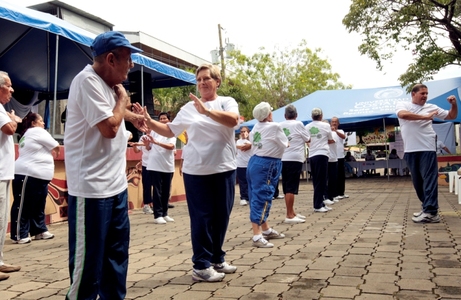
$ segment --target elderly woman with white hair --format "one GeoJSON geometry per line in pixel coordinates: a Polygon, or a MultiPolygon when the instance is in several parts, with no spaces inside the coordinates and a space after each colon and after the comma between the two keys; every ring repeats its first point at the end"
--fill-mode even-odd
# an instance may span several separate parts
{"type": "Polygon", "coordinates": [[[236,151],[234,130],[238,128],[239,120],[238,105],[234,98],[217,95],[217,90],[221,83],[221,77],[219,67],[209,64],[203,64],[196,71],[197,86],[201,99],[190,93],[191,101],[182,107],[172,122],[164,124],[151,119],[145,108],[146,123],[152,130],[165,137],[179,136],[183,131],[187,129],[188,139],[187,150],[184,154],[184,161],[182,170],[190,219],[193,254],[193,280],[210,282],[221,281],[227,274],[236,272],[237,267],[228,264],[225,260],[225,253],[222,249],[234,201],[236,173],[236,151]]]}
{"type": "Polygon", "coordinates": [[[267,221],[269,214],[275,189],[279,179],[282,167],[281,159],[285,150],[288,145],[288,140],[279,123],[272,122],[272,107],[266,102],[262,102],[253,109],[253,116],[259,121],[253,128],[250,134],[250,142],[252,143],[253,155],[249,161],[247,169],[247,175],[250,203],[250,219],[252,223],[253,235],[253,247],[270,248],[275,246],[266,240],[284,238],[284,234],[279,233],[270,227],[267,221]]]}
{"type": "Polygon", "coordinates": [[[311,172],[313,181],[314,193],[313,198],[314,212],[324,213],[332,209],[323,203],[327,184],[328,176],[327,169],[328,171],[329,150],[329,144],[335,143],[332,134],[331,128],[329,124],[322,121],[323,117],[323,111],[319,108],[314,108],[312,111],[312,122],[306,125],[306,128],[311,136],[309,152],[309,163],[311,166],[311,172]]]}

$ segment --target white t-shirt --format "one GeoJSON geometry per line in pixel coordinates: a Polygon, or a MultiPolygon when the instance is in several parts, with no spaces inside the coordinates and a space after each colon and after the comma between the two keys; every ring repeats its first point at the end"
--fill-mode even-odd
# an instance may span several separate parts
{"type": "MultiPolygon", "coordinates": [[[[141,149],[142,155],[142,165],[143,167],[147,167],[148,160],[150,151],[149,149],[148,151],[144,145],[140,146],[136,146],[141,149]]],[[[146,135],[142,135],[139,140],[139,142],[143,142],[143,140],[147,138],[146,135]]]]}
{"type": "Polygon", "coordinates": [[[125,124],[123,120],[115,137],[111,139],[103,137],[96,125],[102,121],[112,116],[116,101],[115,91],[105,83],[95,72],[91,66],[87,65],[73,80],[70,87],[67,111],[67,118],[64,139],[66,172],[68,189],[68,193],[73,196],[91,198],[106,198],[114,196],[127,189],[126,170],[126,147],[125,124]]]}
{"type": "Polygon", "coordinates": [[[15,174],[29,176],[44,180],[52,180],[54,173],[54,159],[51,150],[60,144],[44,129],[40,127],[33,127],[28,129],[19,141],[19,156],[15,163],[15,174]]]}
{"type": "Polygon", "coordinates": [[[335,140],[335,143],[329,144],[329,158],[328,162],[336,162],[338,161],[338,157],[337,153],[338,149],[337,145],[340,139],[338,135],[333,132],[332,131],[333,140],[335,140]]]}
{"type": "MultiPolygon", "coordinates": [[[[243,151],[239,149],[237,149],[236,162],[238,168],[245,168],[248,166],[248,162],[252,155],[252,149],[250,148],[249,150],[245,151],[243,151]]],[[[236,146],[241,146],[247,144],[251,144],[251,142],[247,139],[240,139],[236,141],[236,146]]]]}
{"type": "MultiPolygon", "coordinates": [[[[4,133],[0,130],[0,180],[10,180],[14,179],[15,169],[15,154],[13,137],[12,135],[8,135],[4,133]]],[[[7,114],[4,106],[0,104],[0,128],[12,121],[10,117],[7,114]]]]}
{"type": "Polygon", "coordinates": [[[341,159],[345,157],[344,150],[344,139],[341,138],[336,132],[338,132],[344,135],[345,134],[343,130],[338,129],[334,132],[332,132],[333,137],[335,141],[335,144],[337,148],[337,152],[336,152],[338,160],[339,159],[341,159]]]}
{"type": "MultiPolygon", "coordinates": [[[[436,151],[436,134],[432,126],[432,120],[406,120],[399,118],[399,122],[401,130],[402,137],[404,144],[404,152],[436,151]]],[[[437,118],[443,120],[447,117],[449,112],[433,104],[418,105],[410,102],[401,101],[396,104],[396,114],[403,110],[420,115],[427,115],[437,109],[437,118]]]]}
{"type": "Polygon", "coordinates": [[[311,140],[309,150],[309,158],[318,155],[323,155],[329,157],[329,152],[330,146],[329,148],[328,140],[333,140],[331,128],[329,124],[321,121],[313,121],[305,126],[311,137],[311,140]]]}
{"type": "MultiPolygon", "coordinates": [[[[173,121],[167,124],[176,137],[187,129],[188,139],[187,149],[184,153],[183,173],[194,175],[208,175],[217,173],[221,173],[236,169],[236,151],[234,130],[240,127],[237,125],[235,129],[227,127],[198,112],[195,107],[192,101],[183,106],[173,121]]],[[[216,111],[226,111],[238,114],[238,105],[234,98],[219,96],[214,100],[205,102],[206,107],[216,111]]]]}
{"type": "Polygon", "coordinates": [[[301,121],[293,120],[287,120],[280,123],[281,127],[288,139],[289,143],[289,147],[285,149],[284,153],[282,157],[282,161],[289,161],[304,162],[306,158],[305,157],[305,143],[309,141],[310,135],[301,121]]]}
{"type": "MultiPolygon", "coordinates": [[[[158,145],[151,143],[151,149],[148,158],[147,166],[147,170],[168,173],[174,173],[174,150],[168,150],[158,145]]],[[[151,134],[154,139],[160,143],[165,144],[171,144],[176,145],[176,137],[168,138],[160,135],[152,131],[151,134]]]]}
{"type": "Polygon", "coordinates": [[[437,140],[436,147],[438,155],[439,154],[442,154],[446,151],[443,148],[447,146],[442,142],[443,141],[437,140]]]}
{"type": "Polygon", "coordinates": [[[258,122],[253,128],[250,133],[249,138],[252,145],[252,154],[262,157],[282,158],[284,152],[288,145],[288,139],[282,129],[279,123],[269,122],[258,122]]]}

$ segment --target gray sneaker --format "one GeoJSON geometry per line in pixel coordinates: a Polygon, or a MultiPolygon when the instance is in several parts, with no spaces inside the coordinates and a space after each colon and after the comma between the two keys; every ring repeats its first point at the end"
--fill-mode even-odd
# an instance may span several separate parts
{"type": "MultiPolygon", "coordinates": [[[[266,235],[266,234],[263,233],[263,238],[267,240],[272,239],[281,239],[285,237],[285,235],[281,233],[278,233],[276,230],[272,229],[271,233],[266,235]]],[[[304,223],[304,220],[303,221],[304,223]]]]}
{"type": "Polygon", "coordinates": [[[221,281],[224,279],[225,275],[224,273],[218,273],[213,267],[209,267],[209,268],[201,270],[193,269],[192,278],[194,281],[215,282],[221,281]]]}
{"type": "Polygon", "coordinates": [[[427,213],[421,213],[419,216],[415,217],[412,218],[413,222],[418,223],[438,223],[440,222],[440,218],[438,214],[434,215],[427,213]]]}
{"type": "Polygon", "coordinates": [[[253,242],[253,244],[251,244],[255,247],[262,248],[271,248],[275,246],[273,244],[268,242],[264,237],[262,237],[256,241],[252,240],[253,242]]]}

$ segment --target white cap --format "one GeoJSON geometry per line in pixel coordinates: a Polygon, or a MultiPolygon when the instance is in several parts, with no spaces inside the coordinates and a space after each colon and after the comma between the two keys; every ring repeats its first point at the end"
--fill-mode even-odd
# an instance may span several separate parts
{"type": "Polygon", "coordinates": [[[262,102],[255,106],[255,107],[253,110],[253,117],[259,121],[263,121],[268,117],[272,110],[272,108],[269,103],[265,102],[262,102]]]}

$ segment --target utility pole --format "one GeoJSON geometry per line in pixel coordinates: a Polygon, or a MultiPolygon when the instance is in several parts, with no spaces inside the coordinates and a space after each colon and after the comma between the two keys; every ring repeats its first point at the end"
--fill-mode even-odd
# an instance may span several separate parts
{"type": "Polygon", "coordinates": [[[223,83],[225,79],[225,70],[224,53],[224,49],[222,43],[221,28],[220,24],[218,24],[219,42],[219,53],[221,60],[221,75],[223,83]]]}

